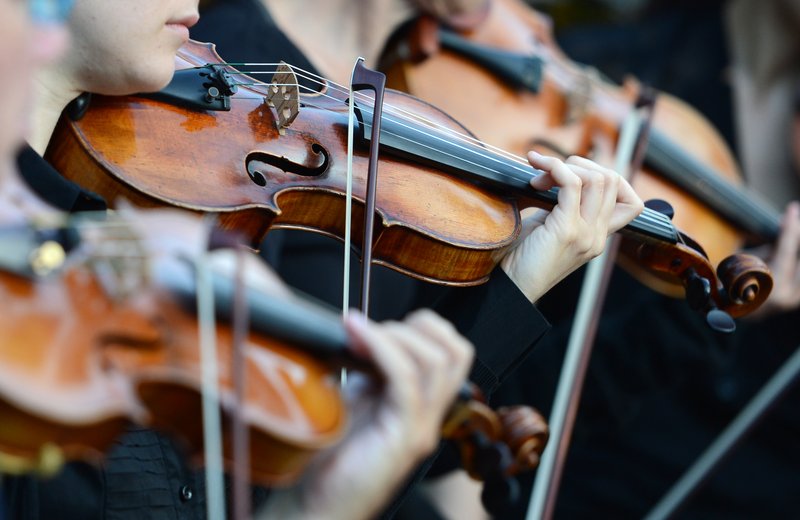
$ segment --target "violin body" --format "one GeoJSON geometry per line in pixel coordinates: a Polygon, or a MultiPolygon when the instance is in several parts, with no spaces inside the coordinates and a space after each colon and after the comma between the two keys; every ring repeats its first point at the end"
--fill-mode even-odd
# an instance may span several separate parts
{"type": "MultiPolygon", "coordinates": [[[[196,459],[201,459],[203,440],[201,405],[202,387],[197,316],[174,293],[159,284],[136,278],[136,292],[126,294],[119,280],[106,276],[102,283],[92,262],[78,262],[41,279],[31,279],[0,270],[0,293],[6,302],[13,302],[0,317],[0,406],[0,468],[7,472],[37,471],[46,474],[55,472],[65,460],[98,461],[131,422],[174,433],[196,459]]],[[[347,413],[338,386],[338,372],[330,365],[301,350],[261,334],[250,333],[245,343],[245,394],[243,404],[235,399],[232,330],[224,321],[217,326],[215,335],[225,460],[233,463],[229,418],[238,408],[249,433],[251,480],[268,486],[293,482],[314,454],[338,441],[347,423],[347,413]]],[[[121,276],[139,276],[133,269],[121,276]]]]}
{"type": "MultiPolygon", "coordinates": [[[[263,485],[284,485],[295,481],[312,457],[321,450],[334,445],[345,432],[348,414],[338,386],[338,370],[309,354],[282,342],[254,333],[249,334],[244,346],[245,371],[237,376],[233,366],[233,332],[230,324],[218,323],[216,330],[217,363],[223,436],[223,456],[231,469],[233,458],[233,442],[230,434],[233,414],[240,413],[248,431],[250,480],[263,485]],[[234,385],[237,377],[245,378],[245,391],[242,404],[236,402],[234,385]]],[[[161,331],[157,348],[132,348],[122,343],[108,346],[110,362],[131,379],[137,397],[150,415],[146,426],[173,434],[184,442],[195,458],[201,459],[203,443],[202,400],[203,385],[197,319],[167,291],[158,291],[157,304],[149,318],[161,331]]]]}
{"type": "MultiPolygon", "coordinates": [[[[475,129],[481,139],[488,143],[521,155],[530,150],[563,156],[578,155],[591,157],[600,163],[613,164],[613,147],[626,114],[634,105],[639,87],[633,79],[620,87],[600,78],[599,74],[572,62],[556,45],[548,20],[518,0],[493,0],[487,17],[482,24],[457,34],[466,44],[541,60],[543,70],[536,91],[513,84],[469,56],[437,40],[438,23],[423,19],[386,64],[387,84],[426,100],[458,118],[465,126],[475,129]]],[[[716,212],[692,193],[670,181],[668,176],[646,161],[641,170],[633,174],[631,184],[643,200],[660,199],[668,201],[674,210],[673,223],[700,243],[713,266],[741,248],[749,234],[716,212]]],[[[692,107],[669,94],[659,93],[653,115],[652,132],[679,145],[684,154],[712,169],[733,185],[741,184],[741,173],[732,153],[716,129],[692,107]]],[[[651,288],[678,298],[683,295],[683,287],[674,280],[644,268],[640,259],[624,255],[619,260],[629,271],[651,288]]]]}
{"type": "Polygon", "coordinates": [[[0,316],[0,415],[3,419],[0,431],[0,465],[5,472],[37,471],[44,474],[54,473],[65,458],[97,460],[129,422],[142,415],[125,378],[106,366],[97,339],[132,326],[130,314],[104,297],[96,281],[84,272],[76,271],[59,279],[47,279],[35,284],[19,276],[0,271],[0,294],[6,303],[0,316]]]}
{"type": "MultiPolygon", "coordinates": [[[[266,87],[245,86],[231,99],[231,112],[196,111],[141,97],[95,97],[84,117],[77,122],[62,117],[46,157],[64,175],[112,202],[121,196],[141,206],[172,205],[191,210],[218,214],[222,227],[244,233],[255,247],[270,227],[305,229],[340,238],[344,236],[347,129],[347,107],[342,103],[343,95],[332,90],[322,94],[301,94],[302,109],[283,136],[278,131],[274,110],[265,103],[266,87]]],[[[485,282],[504,251],[520,233],[520,213],[512,200],[428,167],[390,156],[381,158],[377,195],[378,216],[373,247],[374,261],[421,279],[455,285],[472,285],[485,282]]],[[[360,245],[368,157],[365,149],[354,150],[353,209],[354,241],[360,245]]],[[[403,93],[387,92],[386,103],[421,115],[446,127],[467,132],[446,114],[403,93]]],[[[211,46],[190,42],[178,55],[179,68],[221,61],[211,46]]]]}

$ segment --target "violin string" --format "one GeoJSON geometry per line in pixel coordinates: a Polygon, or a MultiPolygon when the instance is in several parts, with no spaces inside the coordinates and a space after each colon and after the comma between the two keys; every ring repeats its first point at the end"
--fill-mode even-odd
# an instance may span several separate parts
{"type": "MultiPolygon", "coordinates": [[[[462,134],[435,122],[431,121],[432,129],[447,134],[446,136],[438,136],[418,128],[410,118],[403,117],[402,113],[408,113],[418,120],[429,121],[425,118],[389,104],[385,104],[388,113],[400,118],[400,120],[393,119],[384,114],[384,119],[427,137],[439,140],[475,154],[487,160],[512,168],[528,178],[532,177],[536,174],[526,168],[531,168],[528,163],[519,157],[499,148],[483,142],[471,136],[462,134]],[[458,142],[478,144],[485,148],[497,150],[499,154],[511,159],[517,166],[502,162],[499,158],[463,145],[458,142]],[[451,135],[455,136],[455,140],[448,140],[451,135]]],[[[675,231],[671,221],[662,214],[646,208],[636,220],[641,223],[651,227],[657,231],[668,231],[671,235],[675,231]]],[[[322,86],[327,86],[342,93],[343,87],[332,81],[327,81],[319,75],[306,71],[298,67],[290,66],[297,76],[322,86]]],[[[307,86],[293,83],[286,86],[297,87],[341,104],[342,100],[324,92],[316,91],[307,86]]],[[[463,161],[463,157],[456,156],[426,144],[395,134],[391,134],[413,144],[424,147],[463,161]]],[[[516,178],[500,170],[494,169],[480,165],[501,177],[512,179],[516,178]]],[[[280,64],[272,63],[249,63],[241,65],[252,66],[274,66],[280,64]]],[[[237,71],[242,74],[267,73],[275,73],[271,71],[253,71],[247,72],[237,71]]],[[[304,104],[323,110],[328,108],[307,102],[304,104]]],[[[368,102],[372,102],[372,98],[363,94],[356,94],[368,102]]],[[[275,85],[270,83],[262,83],[267,87],[275,85]]],[[[471,161],[465,161],[471,164],[479,166],[471,161]]]]}
{"type": "MultiPolygon", "coordinates": [[[[424,122],[433,127],[432,129],[445,133],[448,137],[455,136],[455,141],[441,138],[420,130],[416,125],[411,126],[384,115],[385,119],[396,123],[410,130],[418,132],[427,137],[434,137],[477,154],[483,158],[509,166],[508,164],[484,153],[458,145],[456,141],[467,142],[491,150],[520,165],[520,167],[512,167],[526,177],[531,177],[535,174],[525,169],[530,167],[529,163],[520,157],[503,149],[482,141],[470,135],[461,133],[434,121],[386,102],[384,106],[386,113],[395,115],[401,119],[411,122],[411,118],[424,122]],[[403,114],[410,116],[405,118],[403,114]]],[[[295,66],[289,65],[297,76],[323,87],[329,87],[333,90],[349,96],[349,90],[333,81],[329,81],[318,75],[295,66]]],[[[659,213],[646,210],[636,220],[640,222],[646,221],[653,226],[656,231],[666,230],[673,234],[674,228],[670,219],[659,213]]],[[[256,82],[250,85],[298,87],[316,95],[328,98],[337,102],[343,101],[323,92],[317,91],[305,85],[293,84],[274,84],[256,82]]],[[[236,71],[237,74],[273,74],[277,71],[236,71]]],[[[250,63],[241,65],[248,66],[276,66],[280,63],[250,63]]],[[[443,151],[397,135],[413,144],[424,146],[430,149],[443,153],[443,151]]],[[[512,179],[513,177],[501,171],[494,169],[489,170],[501,177],[512,179]]],[[[369,103],[373,102],[372,97],[356,92],[356,96],[369,103]]],[[[593,81],[592,77],[584,71],[577,71],[589,80],[593,81]]],[[[316,106],[307,102],[306,104],[321,109],[327,108],[316,106]]],[[[446,155],[456,158],[453,154],[446,155]]],[[[462,156],[457,159],[463,160],[462,156]]]]}
{"type": "MultiPolygon", "coordinates": [[[[498,153],[527,168],[531,167],[525,159],[503,149],[482,141],[473,136],[456,131],[439,123],[389,103],[385,103],[384,107],[388,113],[394,114],[410,122],[412,118],[426,123],[435,129],[451,136],[455,136],[457,140],[470,142],[498,153]],[[403,114],[409,115],[405,119],[403,114]]],[[[326,80],[320,76],[297,67],[292,67],[296,75],[322,86],[330,86],[334,90],[346,95],[345,87],[331,81],[326,80]]],[[[296,86],[309,92],[328,98],[337,102],[343,101],[323,92],[316,91],[305,85],[261,83],[256,82],[247,85],[280,86],[296,86]]],[[[396,120],[386,117],[386,119],[421,133],[429,137],[434,137],[423,132],[416,127],[410,127],[396,120]]],[[[238,71],[242,74],[274,74],[274,71],[258,71],[244,72],[238,71]]],[[[533,176],[533,173],[523,168],[516,168],[526,176],[533,176]]],[[[358,93],[356,95],[371,103],[372,98],[364,94],[358,93]]],[[[272,63],[256,64],[251,62],[249,66],[266,66],[277,65],[272,63]]],[[[483,158],[493,160],[497,159],[482,153],[483,158]]],[[[503,172],[495,172],[501,175],[503,172]]],[[[326,107],[316,107],[322,109],[326,107]]]]}
{"type": "MultiPolygon", "coordinates": [[[[403,127],[421,134],[422,135],[440,140],[459,147],[466,151],[470,151],[488,160],[512,167],[527,177],[533,177],[534,173],[526,170],[526,169],[503,162],[497,158],[475,150],[458,145],[457,142],[446,139],[429,133],[419,129],[417,126],[413,126],[413,122],[408,120],[411,125],[405,123],[400,120],[389,117],[384,114],[384,120],[395,123],[403,127]]],[[[341,104],[342,100],[328,94],[321,93],[300,84],[300,87],[321,96],[332,100],[341,104]]],[[[426,145],[423,143],[411,140],[395,134],[390,134],[404,139],[414,144],[422,146],[441,152],[439,149],[426,145]]],[[[329,110],[329,108],[306,101],[304,105],[324,110],[329,110]]],[[[512,156],[515,162],[522,166],[531,167],[528,163],[522,161],[518,156],[512,156]]],[[[513,179],[513,177],[500,170],[491,170],[495,173],[500,176],[513,179]]],[[[450,154],[446,154],[456,158],[457,156],[450,154]]],[[[388,113],[394,113],[389,108],[388,113]]],[[[367,96],[365,100],[371,100],[367,96]]],[[[263,84],[269,86],[273,84],[263,84]]],[[[298,86],[294,84],[289,86],[298,86]]],[[[508,154],[507,151],[502,153],[508,154]]],[[[446,126],[444,131],[447,131],[446,126]]]]}
{"type": "MultiPolygon", "coordinates": [[[[638,219],[653,225],[655,230],[665,229],[672,231],[674,228],[669,218],[658,212],[646,208],[638,219]]],[[[425,136],[453,144],[466,151],[471,151],[481,157],[506,165],[500,160],[485,153],[475,151],[475,150],[452,142],[428,132],[424,132],[417,127],[390,118],[386,118],[412,131],[416,131],[425,136]]],[[[398,134],[394,134],[387,130],[382,130],[386,133],[407,141],[412,144],[430,149],[476,166],[483,166],[435,147],[419,141],[414,140],[398,134]]],[[[507,178],[515,178],[498,169],[487,168],[498,175],[507,178]]],[[[523,168],[511,167],[527,176],[534,176],[523,168]]],[[[529,163],[525,162],[523,167],[530,168],[529,163]]],[[[310,104],[324,110],[326,108],[310,104]]]]}
{"type": "MultiPolygon", "coordinates": [[[[470,141],[482,145],[487,148],[495,148],[502,154],[507,156],[520,165],[530,168],[530,165],[519,157],[499,148],[489,145],[478,140],[473,137],[458,133],[444,126],[420,116],[414,115],[417,119],[428,122],[440,131],[463,138],[457,139],[463,141],[470,141]]],[[[399,120],[384,116],[385,120],[396,123],[399,125],[422,134],[422,135],[442,140],[451,144],[456,144],[456,141],[449,141],[437,136],[425,132],[421,130],[416,126],[410,126],[399,120]]],[[[342,102],[342,100],[328,94],[318,92],[306,86],[299,85],[300,88],[304,89],[337,102],[342,102]]],[[[389,104],[385,104],[388,113],[393,114],[397,114],[403,109],[398,109],[389,104]]],[[[533,177],[533,173],[523,168],[514,167],[521,173],[526,176],[533,177]]],[[[477,153],[483,157],[496,162],[500,162],[497,158],[481,153],[477,153]]],[[[503,172],[498,170],[493,170],[494,173],[507,178],[512,178],[503,172]]],[[[328,110],[325,107],[306,102],[305,104],[323,110],[328,110]]],[[[361,94],[355,94],[362,96],[365,101],[371,101],[371,97],[361,94]]],[[[409,140],[413,144],[424,145],[418,142],[409,140]]],[[[475,152],[475,150],[466,148],[462,146],[462,149],[475,152]]],[[[403,118],[400,116],[402,120],[406,120],[410,123],[414,123],[409,119],[403,118]]],[[[275,84],[264,83],[263,86],[270,86],[275,84]]],[[[439,151],[438,149],[429,146],[428,148],[439,151]]],[[[500,163],[507,166],[507,163],[502,162],[500,163]]],[[[289,85],[290,86],[299,86],[294,84],[289,85]]],[[[286,84],[277,84],[279,86],[286,84]]]]}
{"type": "MultiPolygon", "coordinates": [[[[461,133],[425,117],[389,103],[384,103],[384,109],[388,112],[402,118],[405,113],[408,120],[415,119],[423,122],[442,132],[454,137],[460,141],[466,141],[494,151],[499,154],[521,165],[528,167],[529,163],[524,159],[512,153],[501,148],[482,141],[468,134],[461,133]]],[[[297,76],[324,87],[327,86],[343,94],[349,94],[349,89],[332,81],[326,79],[316,74],[294,66],[289,65],[297,76]]],[[[298,86],[310,92],[327,97],[338,102],[342,101],[322,92],[316,91],[304,85],[263,83],[264,86],[276,85],[281,86],[298,86]]],[[[278,71],[238,71],[237,74],[273,74],[278,71]]],[[[242,65],[253,66],[274,66],[280,64],[272,63],[249,63],[242,65]]],[[[371,102],[372,98],[362,93],[356,93],[356,96],[367,102],[371,102]]],[[[522,169],[518,170],[526,175],[531,176],[531,172],[522,169]]],[[[484,155],[484,158],[492,158],[484,155]]]]}
{"type": "MultiPolygon", "coordinates": [[[[490,149],[511,159],[522,164],[528,164],[524,159],[506,150],[482,141],[471,135],[454,130],[428,118],[388,103],[384,103],[384,110],[399,115],[405,114],[410,117],[424,122],[429,125],[447,132],[459,138],[490,149]]],[[[325,87],[329,87],[333,90],[342,94],[349,94],[348,88],[314,73],[289,64],[296,75],[313,83],[325,87]]],[[[265,71],[238,71],[229,73],[239,75],[274,75],[278,70],[269,70],[265,71]]],[[[248,63],[240,65],[249,66],[273,66],[282,65],[282,63],[248,63]]],[[[369,102],[372,98],[365,94],[356,92],[356,97],[369,102]]],[[[262,83],[254,82],[243,86],[254,86],[258,85],[269,86],[275,84],[269,83],[262,83]]],[[[320,91],[316,91],[304,85],[299,86],[311,92],[317,94],[326,95],[320,91]]],[[[277,84],[288,86],[298,86],[294,84],[277,84]]],[[[341,100],[328,95],[332,99],[341,102],[341,100]]]]}
{"type": "MultiPolygon", "coordinates": [[[[658,233],[668,232],[670,236],[674,235],[674,227],[671,221],[667,216],[646,207],[642,213],[635,219],[649,229],[658,233]]],[[[490,168],[468,160],[461,156],[447,152],[423,142],[411,139],[384,129],[382,132],[406,141],[412,144],[426,148],[459,160],[466,163],[488,169],[499,176],[514,180],[514,177],[498,169],[490,168]]],[[[420,131],[417,127],[407,125],[398,121],[393,121],[410,130],[419,132],[425,136],[435,138],[447,142],[446,140],[429,133],[420,131]]],[[[451,142],[461,149],[475,153],[480,156],[501,164],[505,164],[493,157],[451,142]]],[[[529,172],[525,171],[520,168],[515,168],[527,176],[532,176],[529,172]]],[[[308,103],[306,104],[324,110],[327,108],[308,103]]],[[[530,167],[527,163],[526,166],[530,167]]]]}
{"type": "MultiPolygon", "coordinates": [[[[439,123],[389,103],[384,103],[384,109],[391,113],[401,116],[405,114],[411,118],[420,120],[433,127],[454,136],[458,139],[467,141],[495,151],[495,152],[523,165],[528,165],[526,160],[510,152],[480,140],[471,135],[456,131],[439,123]]],[[[288,65],[296,75],[311,82],[324,87],[329,87],[343,94],[349,93],[349,89],[335,82],[329,80],[317,74],[284,62],[265,62],[263,63],[241,63],[237,64],[229,63],[225,65],[238,66],[259,66],[264,67],[284,65],[288,65]]],[[[583,69],[579,69],[575,71],[568,71],[591,83],[591,87],[596,87],[599,82],[583,69]]],[[[233,74],[249,75],[258,74],[275,74],[276,71],[241,71],[229,72],[233,74]]],[[[362,93],[356,93],[362,100],[370,102],[372,98],[362,93]]],[[[306,86],[298,85],[312,93],[325,95],[306,86]]],[[[336,101],[342,101],[328,95],[328,97],[336,101]]],[[[247,85],[254,86],[260,84],[256,82],[247,85]]],[[[270,83],[261,83],[265,86],[270,86],[270,83]]],[[[297,86],[293,84],[285,86],[297,86]]]]}

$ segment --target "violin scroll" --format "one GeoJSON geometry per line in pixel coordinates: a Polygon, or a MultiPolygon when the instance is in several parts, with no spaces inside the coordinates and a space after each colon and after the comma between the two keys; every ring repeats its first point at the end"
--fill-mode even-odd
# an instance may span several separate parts
{"type": "Polygon", "coordinates": [[[537,411],[527,406],[504,407],[495,411],[482,402],[470,386],[462,395],[451,411],[443,428],[443,437],[455,442],[458,446],[463,467],[471,477],[484,483],[484,488],[481,497],[484,506],[489,513],[498,514],[517,499],[519,492],[515,476],[520,473],[532,470],[538,466],[541,454],[546,445],[549,433],[546,421],[537,411]],[[471,392],[472,397],[465,397],[471,392]]]}
{"type": "Polygon", "coordinates": [[[497,413],[503,426],[505,441],[510,448],[514,458],[514,473],[532,470],[538,467],[541,455],[549,439],[549,429],[545,420],[538,412],[527,406],[512,406],[498,409],[497,413]]]}
{"type": "Polygon", "coordinates": [[[647,285],[662,293],[675,295],[675,281],[681,283],[679,287],[691,308],[705,315],[710,326],[719,332],[731,332],[736,328],[730,317],[740,317],[759,307],[769,296],[772,286],[772,280],[768,267],[759,259],[751,255],[739,254],[730,256],[715,269],[701,247],[684,234],[680,234],[680,243],[668,244],[648,240],[642,241],[623,239],[620,246],[619,263],[647,285]]]}
{"type": "Polygon", "coordinates": [[[744,315],[754,310],[765,301],[773,286],[773,282],[769,268],[761,258],[746,254],[734,254],[724,259],[719,265],[717,271],[719,277],[727,291],[728,297],[740,310],[738,315],[744,315]]]}

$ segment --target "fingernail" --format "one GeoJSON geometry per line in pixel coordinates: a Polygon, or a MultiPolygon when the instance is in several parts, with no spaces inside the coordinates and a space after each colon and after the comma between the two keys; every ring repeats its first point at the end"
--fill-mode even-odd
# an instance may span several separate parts
{"type": "Polygon", "coordinates": [[[360,357],[366,357],[369,353],[369,349],[364,343],[364,338],[367,332],[367,318],[356,309],[352,309],[345,319],[346,327],[351,337],[350,348],[353,353],[360,357]]]}
{"type": "Polygon", "coordinates": [[[357,309],[351,309],[347,316],[347,320],[348,324],[352,326],[358,334],[362,335],[366,333],[369,327],[369,319],[357,309]]]}

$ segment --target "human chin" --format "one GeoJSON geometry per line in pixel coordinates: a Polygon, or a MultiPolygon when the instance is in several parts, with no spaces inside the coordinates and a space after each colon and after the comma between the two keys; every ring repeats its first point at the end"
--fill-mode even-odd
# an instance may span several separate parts
{"type": "Polygon", "coordinates": [[[160,56],[156,59],[128,68],[123,76],[119,76],[111,83],[107,83],[103,89],[93,91],[100,94],[111,95],[127,95],[160,91],[171,81],[174,73],[174,55],[168,56],[160,56]]]}
{"type": "Polygon", "coordinates": [[[147,66],[146,70],[140,70],[140,78],[147,84],[143,85],[146,89],[137,92],[149,92],[161,90],[171,81],[175,71],[175,57],[178,50],[184,43],[183,38],[176,38],[172,34],[168,41],[161,44],[150,54],[150,58],[147,62],[147,66]]]}
{"type": "Polygon", "coordinates": [[[171,56],[169,60],[164,60],[164,63],[153,67],[149,72],[148,83],[145,89],[139,90],[142,92],[153,92],[161,90],[169,84],[173,77],[175,71],[174,56],[171,56]]]}

